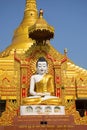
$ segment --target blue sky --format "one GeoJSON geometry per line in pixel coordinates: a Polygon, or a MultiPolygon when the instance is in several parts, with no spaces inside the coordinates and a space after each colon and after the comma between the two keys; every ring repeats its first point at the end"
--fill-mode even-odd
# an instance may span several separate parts
{"type": "MultiPolygon", "coordinates": [[[[87,53],[87,0],[37,0],[37,5],[38,11],[41,7],[44,11],[44,17],[50,25],[54,26],[55,30],[55,35],[53,40],[51,40],[51,44],[60,52],[63,53],[65,47],[66,48],[68,49],[68,57],[77,65],[83,68],[87,69],[87,57],[86,59],[87,53]]],[[[7,47],[11,44],[11,41],[13,36],[14,30],[18,27],[22,20],[24,15],[25,1],[26,0],[0,0],[0,51],[4,50],[7,47]]]]}

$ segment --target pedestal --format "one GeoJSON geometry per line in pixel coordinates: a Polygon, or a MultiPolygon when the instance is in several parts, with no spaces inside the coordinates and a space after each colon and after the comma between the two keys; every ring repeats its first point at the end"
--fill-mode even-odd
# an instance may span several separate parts
{"type": "Polygon", "coordinates": [[[72,115],[70,116],[63,115],[62,117],[62,115],[60,116],[56,115],[58,116],[54,115],[56,116],[50,115],[38,115],[36,116],[18,116],[17,118],[17,115],[14,119],[13,124],[12,126],[0,126],[0,130],[87,130],[87,125],[77,125],[74,123],[74,119],[72,115]]]}

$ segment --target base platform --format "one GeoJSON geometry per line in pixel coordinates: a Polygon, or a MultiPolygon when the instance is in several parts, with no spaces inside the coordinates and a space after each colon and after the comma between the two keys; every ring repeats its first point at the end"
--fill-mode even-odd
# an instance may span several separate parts
{"type": "Polygon", "coordinates": [[[62,115],[60,116],[56,115],[58,116],[54,115],[55,116],[51,115],[42,115],[38,116],[18,116],[17,118],[17,115],[14,119],[13,125],[11,126],[0,126],[0,130],[55,130],[53,129],[58,130],[87,130],[87,125],[77,125],[74,123],[74,119],[73,116],[65,116],[67,115],[62,116],[62,115]]]}

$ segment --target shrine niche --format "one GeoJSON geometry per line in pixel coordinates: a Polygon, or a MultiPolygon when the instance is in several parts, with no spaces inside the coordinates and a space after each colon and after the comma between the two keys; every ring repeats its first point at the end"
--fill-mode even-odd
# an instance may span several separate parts
{"type": "MultiPolygon", "coordinates": [[[[54,59],[54,56],[50,54],[50,47],[49,42],[50,38],[53,38],[54,32],[53,28],[47,24],[43,18],[43,10],[40,10],[39,18],[38,19],[34,25],[29,29],[29,37],[35,40],[36,42],[37,43],[33,43],[33,44],[26,53],[26,61],[29,62],[29,67],[28,71],[29,70],[31,74],[32,75],[28,75],[28,79],[30,79],[33,74],[36,73],[36,61],[41,57],[45,58],[47,60],[48,66],[48,70],[47,70],[53,77],[54,91],[54,95],[57,97],[61,96],[60,95],[61,83],[59,87],[59,88],[54,84],[56,84],[56,80],[58,85],[60,81],[57,80],[60,80],[60,76],[57,75],[55,75],[56,70],[55,65],[57,66],[58,65],[60,61],[56,60],[56,56],[54,59]],[[38,25],[39,23],[39,27],[38,25]]],[[[27,99],[25,95],[26,95],[26,89],[24,87],[22,90],[23,95],[21,96],[25,98],[23,101],[26,105],[26,101],[28,105],[29,103],[30,105],[30,103],[32,99],[30,101],[27,95],[27,99]]],[[[29,83],[28,87],[31,85],[29,83]]],[[[61,102],[59,101],[61,100],[57,101],[57,102],[61,102]]],[[[38,98],[37,102],[39,100],[38,98]]],[[[29,72],[27,73],[29,74],[29,72]]],[[[58,74],[60,75],[60,73],[58,74]]],[[[29,91],[28,89],[27,90],[29,91]]],[[[58,103],[57,104],[58,106],[58,103]]]]}
{"type": "MultiPolygon", "coordinates": [[[[0,130],[5,130],[14,128],[14,130],[24,129],[29,130],[36,129],[40,128],[41,130],[45,128],[48,129],[58,128],[60,130],[64,129],[77,130],[82,128],[85,130],[87,122],[87,70],[84,69],[76,65],[68,58],[67,49],[64,49],[64,54],[62,54],[53,47],[50,42],[53,37],[54,39],[54,27],[49,25],[43,16],[43,11],[41,8],[38,16],[38,12],[36,4],[36,0],[26,0],[24,15],[24,17],[19,27],[15,30],[11,45],[2,52],[0,54],[0,130]],[[31,81],[31,77],[37,75],[37,68],[38,70],[37,61],[41,58],[46,59],[40,62],[42,67],[44,62],[47,69],[46,73],[38,76],[40,80],[34,77],[34,80],[36,80],[34,90],[38,89],[35,96],[39,96],[35,99],[30,91],[31,81]],[[38,88],[36,88],[37,84],[39,86],[47,81],[48,84],[48,79],[52,79],[53,83],[53,91],[49,90],[46,85],[43,91],[38,88]],[[45,96],[52,97],[43,101],[42,98],[44,99],[45,96]],[[43,95],[38,95],[38,93],[42,94],[43,95]],[[48,75],[46,78],[47,73],[48,75]]],[[[48,86],[51,88],[51,82],[48,86]]]]}

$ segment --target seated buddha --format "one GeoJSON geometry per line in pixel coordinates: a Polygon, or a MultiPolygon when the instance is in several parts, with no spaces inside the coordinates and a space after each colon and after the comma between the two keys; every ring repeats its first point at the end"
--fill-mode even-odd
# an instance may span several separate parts
{"type": "Polygon", "coordinates": [[[25,99],[24,100],[25,103],[29,105],[43,104],[46,105],[44,104],[49,104],[53,105],[54,103],[54,105],[58,104],[58,97],[54,96],[54,87],[53,76],[47,73],[48,68],[48,64],[45,58],[44,57],[40,57],[37,62],[36,65],[36,74],[32,75],[31,77],[30,84],[30,88],[29,90],[30,96],[25,99]]]}

